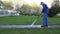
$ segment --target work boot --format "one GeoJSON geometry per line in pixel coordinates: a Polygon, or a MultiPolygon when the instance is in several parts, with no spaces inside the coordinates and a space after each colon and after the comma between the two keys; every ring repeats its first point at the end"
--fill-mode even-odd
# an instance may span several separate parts
{"type": "Polygon", "coordinates": [[[48,27],[48,25],[43,25],[45,26],[40,26],[43,27],[48,27]]]}

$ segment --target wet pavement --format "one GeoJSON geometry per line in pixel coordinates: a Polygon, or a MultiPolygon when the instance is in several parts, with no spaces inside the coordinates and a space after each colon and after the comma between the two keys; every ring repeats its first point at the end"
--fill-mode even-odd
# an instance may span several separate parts
{"type": "MultiPolygon", "coordinates": [[[[11,25],[5,25],[7,24],[3,25],[5,24],[0,24],[0,28],[45,28],[40,26],[42,25],[17,25],[19,24],[11,25]]],[[[49,24],[47,28],[60,28],[60,25],[58,24],[50,24],[50,26],[49,24]]]]}

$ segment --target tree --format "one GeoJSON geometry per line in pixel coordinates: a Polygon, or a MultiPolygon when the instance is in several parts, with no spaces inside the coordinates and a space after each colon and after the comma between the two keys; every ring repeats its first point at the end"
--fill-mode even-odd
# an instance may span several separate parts
{"type": "Polygon", "coordinates": [[[52,6],[49,10],[49,14],[48,15],[49,17],[53,17],[58,13],[60,13],[59,1],[60,0],[57,0],[53,2],[52,5],[52,6]]]}
{"type": "Polygon", "coordinates": [[[32,7],[28,5],[23,5],[23,6],[19,8],[18,6],[17,11],[20,11],[20,14],[29,15],[40,15],[40,14],[42,10],[42,8],[40,7],[32,7]]]}
{"type": "Polygon", "coordinates": [[[10,9],[10,11],[13,7],[12,8],[12,3],[4,1],[3,4],[4,2],[4,8],[6,9],[10,9]]]}
{"type": "Polygon", "coordinates": [[[0,0],[0,9],[5,8],[3,7],[4,3],[0,0]]]}

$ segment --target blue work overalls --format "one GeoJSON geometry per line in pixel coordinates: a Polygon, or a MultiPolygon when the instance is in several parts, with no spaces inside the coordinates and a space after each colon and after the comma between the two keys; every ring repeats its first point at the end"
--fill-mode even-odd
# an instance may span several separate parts
{"type": "Polygon", "coordinates": [[[44,27],[48,27],[48,6],[45,4],[41,4],[43,7],[43,12],[42,10],[43,14],[43,18],[42,16],[43,19],[43,22],[42,26],[44,27]]]}

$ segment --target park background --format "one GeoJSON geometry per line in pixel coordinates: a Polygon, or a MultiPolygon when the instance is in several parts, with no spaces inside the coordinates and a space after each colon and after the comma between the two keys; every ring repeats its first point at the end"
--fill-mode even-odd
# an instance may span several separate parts
{"type": "MultiPolygon", "coordinates": [[[[42,1],[46,3],[47,4],[49,8],[49,12],[48,17],[49,15],[48,20],[49,23],[47,24],[56,24],[60,25],[60,0],[4,0],[0,0],[0,9],[3,10],[14,10],[18,12],[29,11],[33,11],[31,10],[35,11],[39,11],[40,6],[40,2],[42,1]]],[[[0,34],[59,34],[60,32],[60,28],[41,28],[37,29],[35,28],[36,29],[30,28],[31,29],[25,28],[26,29],[16,28],[10,28],[12,29],[8,28],[0,28],[0,34]]],[[[17,25],[21,24],[19,25],[24,24],[31,24],[35,18],[36,18],[38,17],[34,15],[30,16],[32,15],[23,15],[15,16],[9,15],[11,16],[0,16],[0,26],[2,24],[6,25],[5,24],[9,25],[14,24],[19,24],[17,25]]],[[[41,15],[35,24],[42,24],[43,20],[42,22],[42,17],[41,15]]],[[[2,14],[4,13],[0,13],[0,15],[2,14]]]]}

